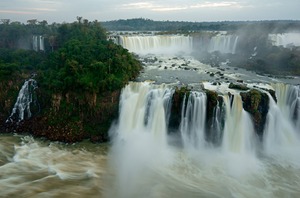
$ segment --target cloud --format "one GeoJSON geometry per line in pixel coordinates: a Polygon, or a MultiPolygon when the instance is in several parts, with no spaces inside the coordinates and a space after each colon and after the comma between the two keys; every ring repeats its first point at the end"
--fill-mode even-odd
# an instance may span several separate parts
{"type": "Polygon", "coordinates": [[[96,0],[34,0],[0,0],[0,13],[1,17],[10,18],[11,20],[24,21],[31,17],[41,19],[45,19],[54,22],[71,22],[75,20],[77,16],[81,16],[90,20],[96,19],[100,21],[111,20],[115,20],[123,18],[135,18],[139,17],[148,18],[156,20],[169,20],[202,21],[239,20],[261,20],[284,19],[289,19],[300,20],[300,14],[299,10],[300,4],[300,0],[287,0],[283,2],[279,0],[163,0],[96,0]]]}
{"type": "Polygon", "coordinates": [[[244,7],[241,3],[235,2],[231,1],[233,2],[224,1],[222,2],[208,2],[197,4],[190,6],[192,8],[212,8],[227,7],[236,8],[240,8],[244,7]]]}
{"type": "Polygon", "coordinates": [[[174,11],[185,10],[189,8],[187,7],[162,7],[158,8],[153,8],[152,11],[158,11],[162,12],[167,11],[174,11]]]}
{"type": "Polygon", "coordinates": [[[159,7],[157,6],[156,6],[150,2],[139,2],[137,3],[132,3],[124,4],[122,5],[124,9],[152,9],[156,7],[159,7]]]}
{"type": "Polygon", "coordinates": [[[11,14],[22,15],[26,15],[39,14],[36,12],[27,11],[13,10],[0,10],[0,13],[7,14],[11,14]]]}
{"type": "Polygon", "coordinates": [[[26,10],[38,11],[45,12],[52,12],[57,11],[57,9],[49,8],[26,8],[26,10]]]}
{"type": "Polygon", "coordinates": [[[244,4],[234,1],[228,1],[210,2],[198,3],[194,4],[190,3],[189,4],[185,3],[177,3],[176,5],[176,2],[172,3],[165,3],[163,4],[150,1],[149,2],[144,2],[128,3],[122,5],[122,9],[133,9],[137,10],[142,9],[153,11],[166,12],[171,11],[175,11],[191,9],[208,8],[220,8],[224,7],[233,8],[242,8],[246,6],[244,4]]]}

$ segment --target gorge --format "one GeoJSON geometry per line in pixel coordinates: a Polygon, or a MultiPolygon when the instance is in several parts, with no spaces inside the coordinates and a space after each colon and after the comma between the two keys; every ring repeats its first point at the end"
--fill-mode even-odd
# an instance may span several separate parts
{"type": "MultiPolygon", "coordinates": [[[[89,79],[96,77],[82,70],[80,65],[70,61],[64,62],[69,72],[82,81],[66,81],[55,86],[55,90],[64,90],[41,100],[43,91],[47,86],[40,82],[41,88],[36,88],[34,79],[26,81],[14,97],[18,99],[16,104],[7,100],[5,107],[9,110],[8,117],[17,122],[29,122],[27,130],[34,130],[34,124],[39,114],[39,108],[35,107],[31,99],[37,97],[42,108],[50,101],[51,109],[46,116],[61,117],[62,121],[59,126],[67,125],[63,132],[54,127],[39,129],[45,133],[44,137],[54,140],[63,140],[69,144],[37,138],[42,135],[33,133],[36,137],[25,134],[0,134],[0,185],[1,194],[7,197],[21,196],[84,197],[118,197],[122,198],[145,197],[298,197],[300,186],[300,94],[299,75],[295,74],[283,78],[274,74],[263,74],[258,71],[236,67],[237,57],[247,57],[250,61],[258,57],[261,49],[253,43],[241,53],[244,36],[221,32],[210,34],[204,32],[198,35],[168,34],[135,34],[110,37],[134,54],[144,67],[135,79],[123,84],[120,92],[115,91],[103,98],[106,93],[103,88],[95,94],[89,94],[96,89],[89,79]],[[109,142],[100,144],[92,144],[86,141],[81,141],[85,130],[93,127],[104,133],[108,133],[96,123],[98,118],[104,118],[102,112],[108,113],[111,119],[104,121],[109,124],[109,142]],[[79,108],[89,111],[89,116],[84,119],[87,125],[75,116],[67,114],[77,115],[79,108]],[[23,115],[33,114],[33,119],[27,119],[23,115]],[[81,92],[83,97],[79,99],[76,91],[81,92]],[[68,126],[67,119],[76,126],[68,126]],[[71,134],[64,136],[70,129],[74,130],[71,134]],[[80,85],[84,85],[87,89],[78,89],[80,85]],[[25,103],[30,105],[19,105],[20,100],[25,103]],[[15,111],[9,107],[21,107],[15,111]],[[67,102],[73,105],[70,109],[67,102]],[[65,83],[69,83],[65,90],[65,83]]],[[[131,56],[108,42],[107,49],[112,53],[119,50],[116,63],[131,62],[131,56]]],[[[284,50],[297,50],[297,40],[293,49],[289,49],[288,40],[271,43],[282,35],[270,35],[267,39],[273,46],[284,45],[284,50]]],[[[107,84],[117,87],[119,82],[117,76],[118,72],[132,68],[129,63],[119,69],[107,84]]],[[[76,56],[88,49],[73,41],[64,48],[76,50],[78,45],[81,47],[76,56]]],[[[100,63],[90,65],[93,75],[99,71],[106,62],[102,59],[100,63]]],[[[63,50],[57,56],[61,58],[71,56],[63,50]]],[[[11,131],[22,128],[18,124],[7,128],[11,131]]],[[[110,75],[113,68],[100,71],[110,75]]],[[[60,70],[62,77],[70,77],[60,70]]],[[[36,77],[37,83],[45,79],[36,77]]],[[[87,138],[93,141],[93,134],[87,138]]],[[[50,80],[61,80],[54,77],[50,80]]],[[[104,88],[104,82],[99,82],[104,88]]]]}

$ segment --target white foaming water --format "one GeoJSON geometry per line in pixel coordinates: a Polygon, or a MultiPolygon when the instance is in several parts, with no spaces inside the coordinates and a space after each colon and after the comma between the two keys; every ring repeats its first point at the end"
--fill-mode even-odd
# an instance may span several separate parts
{"type": "Polygon", "coordinates": [[[224,166],[229,174],[234,177],[240,178],[241,177],[249,176],[263,170],[261,163],[256,156],[255,146],[257,146],[256,142],[257,142],[252,120],[250,116],[243,108],[242,100],[240,94],[235,94],[231,96],[226,95],[222,97],[224,101],[226,110],[225,124],[224,128],[222,144],[221,148],[223,155],[228,159],[224,162],[224,166]]]}
{"type": "Polygon", "coordinates": [[[218,51],[221,53],[228,53],[235,54],[237,44],[238,40],[238,36],[234,35],[225,35],[219,34],[221,35],[213,36],[211,39],[209,43],[208,51],[211,52],[218,51]]]}
{"type": "MultiPolygon", "coordinates": [[[[287,170],[280,162],[271,161],[263,156],[257,157],[255,147],[257,142],[251,119],[243,109],[240,95],[236,92],[232,102],[228,96],[224,96],[226,116],[225,121],[224,137],[221,148],[213,148],[205,142],[204,136],[206,96],[199,92],[192,92],[186,100],[186,105],[182,109],[182,120],[180,129],[184,148],[193,148],[191,149],[183,149],[178,145],[170,145],[160,136],[155,135],[148,125],[153,125],[144,118],[151,115],[150,111],[158,111],[152,103],[164,103],[164,98],[168,98],[168,104],[170,99],[165,87],[151,85],[147,83],[134,83],[129,85],[123,90],[121,100],[121,109],[119,123],[113,130],[117,133],[109,156],[110,172],[114,177],[107,183],[110,188],[105,190],[105,197],[189,197],[280,197],[284,196],[297,197],[300,193],[299,189],[300,181],[300,173],[298,169],[292,167],[287,170]],[[149,94],[154,92],[159,94],[149,94]],[[131,127],[126,127],[127,123],[131,127]],[[152,102],[148,101],[152,98],[152,102]]],[[[157,132],[165,134],[166,139],[173,136],[167,135],[165,120],[156,128],[157,132]]],[[[160,105],[163,110],[162,117],[167,117],[165,105],[160,105]]],[[[290,164],[287,160],[284,164],[290,164]]]]}
{"type": "Polygon", "coordinates": [[[192,37],[188,36],[178,35],[164,35],[146,36],[142,36],[138,35],[136,36],[120,36],[120,44],[125,48],[132,52],[134,52],[140,54],[178,54],[176,53],[186,54],[190,53],[192,50],[193,42],[192,37]]]}
{"type": "Polygon", "coordinates": [[[71,197],[101,197],[101,190],[103,186],[102,180],[106,166],[106,148],[99,148],[99,146],[82,143],[75,145],[67,145],[40,141],[28,136],[22,136],[0,135],[0,197],[71,197]]]}
{"type": "Polygon", "coordinates": [[[299,129],[300,125],[300,86],[281,84],[283,83],[273,84],[274,89],[275,89],[278,105],[281,110],[283,114],[287,119],[292,121],[296,127],[297,128],[299,129]]]}
{"type": "Polygon", "coordinates": [[[272,43],[273,45],[278,46],[288,47],[293,46],[300,46],[300,33],[293,32],[295,33],[291,33],[275,34],[269,34],[269,39],[272,43]]]}
{"type": "MultiPolygon", "coordinates": [[[[224,96],[226,113],[224,135],[221,146],[214,147],[204,141],[204,146],[192,146],[194,149],[183,149],[181,144],[170,141],[175,136],[168,133],[167,126],[172,90],[165,85],[154,85],[150,83],[131,83],[123,89],[120,104],[120,115],[118,123],[111,129],[114,135],[112,145],[108,155],[108,165],[106,154],[107,145],[92,144],[74,145],[67,145],[36,140],[30,137],[17,137],[9,135],[0,135],[0,196],[5,197],[102,197],[114,198],[141,197],[149,198],[216,197],[300,197],[300,172],[296,162],[299,158],[299,148],[292,143],[281,140],[277,143],[271,140],[287,135],[281,130],[282,119],[288,119],[292,128],[298,132],[294,121],[290,120],[290,116],[280,117],[274,122],[267,121],[268,125],[273,125],[271,132],[276,129],[278,133],[284,133],[278,136],[274,133],[263,137],[262,149],[267,144],[271,145],[267,151],[261,155],[255,155],[255,151],[261,148],[254,149],[255,139],[251,133],[253,125],[242,108],[242,102],[238,93],[233,93],[234,97],[232,102],[228,96],[224,96]],[[272,134],[278,137],[273,139],[272,134]],[[266,143],[266,139],[271,141],[266,143]]],[[[183,114],[189,112],[198,117],[203,124],[203,109],[205,97],[200,93],[196,92],[190,96],[195,100],[183,110],[183,114]],[[192,106],[200,111],[193,111],[192,106]]],[[[280,113],[272,111],[276,106],[281,111],[280,105],[270,103],[270,115],[276,115],[280,113]]],[[[187,128],[203,128],[193,121],[187,128]]],[[[286,94],[294,98],[295,94],[290,95],[288,90],[286,94]]],[[[182,115],[190,120],[194,118],[182,115]]],[[[288,105],[292,109],[293,105],[288,105]]],[[[194,144],[193,139],[190,144],[194,144]]]]}
{"type": "Polygon", "coordinates": [[[120,104],[120,113],[118,125],[112,129],[114,144],[111,151],[111,163],[112,171],[116,173],[116,182],[113,184],[116,191],[112,192],[108,192],[108,197],[140,197],[139,193],[141,190],[144,194],[148,190],[153,190],[152,186],[146,187],[148,177],[152,170],[158,167],[163,167],[168,161],[170,157],[167,153],[167,122],[169,102],[173,91],[165,86],[156,86],[149,83],[131,83],[123,89],[120,104]]]}
{"type": "Polygon", "coordinates": [[[163,144],[166,144],[167,124],[167,113],[169,101],[172,96],[172,90],[163,85],[161,86],[157,86],[151,85],[151,83],[146,82],[144,83],[131,83],[123,89],[120,104],[121,111],[120,109],[119,127],[117,130],[117,135],[118,139],[124,140],[133,133],[141,133],[145,132],[149,133],[159,141],[163,144]]]}
{"type": "Polygon", "coordinates": [[[180,129],[183,140],[184,146],[186,148],[190,148],[199,149],[204,146],[205,142],[205,132],[206,110],[206,103],[207,99],[205,93],[197,92],[191,92],[188,98],[187,105],[183,105],[182,112],[181,124],[180,129]]]}
{"type": "Polygon", "coordinates": [[[266,125],[264,135],[264,144],[265,152],[276,160],[292,163],[298,167],[300,166],[300,143],[299,110],[300,106],[299,99],[299,87],[290,85],[278,84],[274,84],[277,100],[277,105],[272,97],[268,94],[270,102],[269,103],[269,111],[267,117],[266,125]]]}
{"type": "Polygon", "coordinates": [[[233,100],[227,95],[223,97],[226,108],[226,119],[225,123],[223,141],[222,145],[225,152],[250,155],[254,154],[255,136],[254,127],[251,119],[248,113],[243,109],[241,96],[238,94],[233,94],[233,100]],[[231,104],[232,101],[232,106],[231,104]]]}

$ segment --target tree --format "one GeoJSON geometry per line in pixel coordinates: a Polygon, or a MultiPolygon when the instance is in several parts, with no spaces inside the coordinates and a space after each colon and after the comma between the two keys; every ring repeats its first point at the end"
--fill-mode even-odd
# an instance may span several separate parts
{"type": "Polygon", "coordinates": [[[31,20],[27,20],[27,23],[30,25],[36,25],[37,21],[37,19],[29,19],[31,20]]]}
{"type": "Polygon", "coordinates": [[[1,19],[2,24],[4,24],[8,25],[10,23],[10,19],[1,19]]]}
{"type": "Polygon", "coordinates": [[[38,23],[42,26],[45,26],[49,23],[45,20],[41,21],[38,23]]]}

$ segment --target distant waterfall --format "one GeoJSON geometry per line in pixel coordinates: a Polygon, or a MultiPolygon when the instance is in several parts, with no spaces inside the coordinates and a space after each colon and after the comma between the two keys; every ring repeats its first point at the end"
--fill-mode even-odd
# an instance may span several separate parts
{"type": "Polygon", "coordinates": [[[5,121],[8,122],[12,122],[16,121],[18,122],[31,117],[32,115],[30,108],[32,104],[34,101],[33,95],[33,91],[37,88],[37,82],[33,79],[28,79],[30,80],[26,80],[19,92],[16,103],[15,103],[11,114],[7,120],[5,121]]]}
{"type": "Polygon", "coordinates": [[[39,44],[38,40],[38,36],[33,36],[32,39],[32,47],[34,51],[38,51],[39,47],[38,49],[39,44]]]}
{"type": "Polygon", "coordinates": [[[43,36],[39,36],[39,47],[41,51],[45,51],[44,42],[44,37],[43,36]]]}
{"type": "Polygon", "coordinates": [[[144,36],[139,35],[135,36],[120,36],[120,44],[125,48],[132,52],[134,52],[140,54],[146,54],[151,53],[158,54],[156,53],[166,54],[183,53],[187,53],[191,52],[193,44],[192,39],[193,38],[189,36],[177,35],[164,35],[144,36]]]}
{"type": "Polygon", "coordinates": [[[274,46],[280,46],[287,47],[296,46],[300,46],[300,33],[284,33],[282,34],[269,34],[269,39],[274,46]]]}
{"type": "Polygon", "coordinates": [[[44,38],[43,36],[39,36],[36,35],[32,36],[32,49],[35,51],[44,51],[45,49],[44,42],[44,38]]]}
{"type": "Polygon", "coordinates": [[[203,146],[204,146],[205,140],[205,132],[206,110],[206,102],[207,98],[205,94],[206,93],[196,92],[191,92],[188,98],[187,105],[183,105],[181,122],[180,129],[183,140],[184,146],[187,147],[199,148],[203,146]]]}
{"type": "Polygon", "coordinates": [[[240,94],[235,94],[232,98],[227,95],[223,97],[226,108],[226,117],[224,131],[222,146],[225,152],[230,152],[240,154],[252,154],[254,151],[255,132],[252,121],[249,114],[243,109],[242,100],[240,94]]]}
{"type": "Polygon", "coordinates": [[[238,40],[238,36],[234,35],[217,35],[212,37],[209,43],[208,50],[208,52],[220,51],[218,52],[222,53],[228,53],[235,54],[236,50],[236,48],[238,40]]]}

